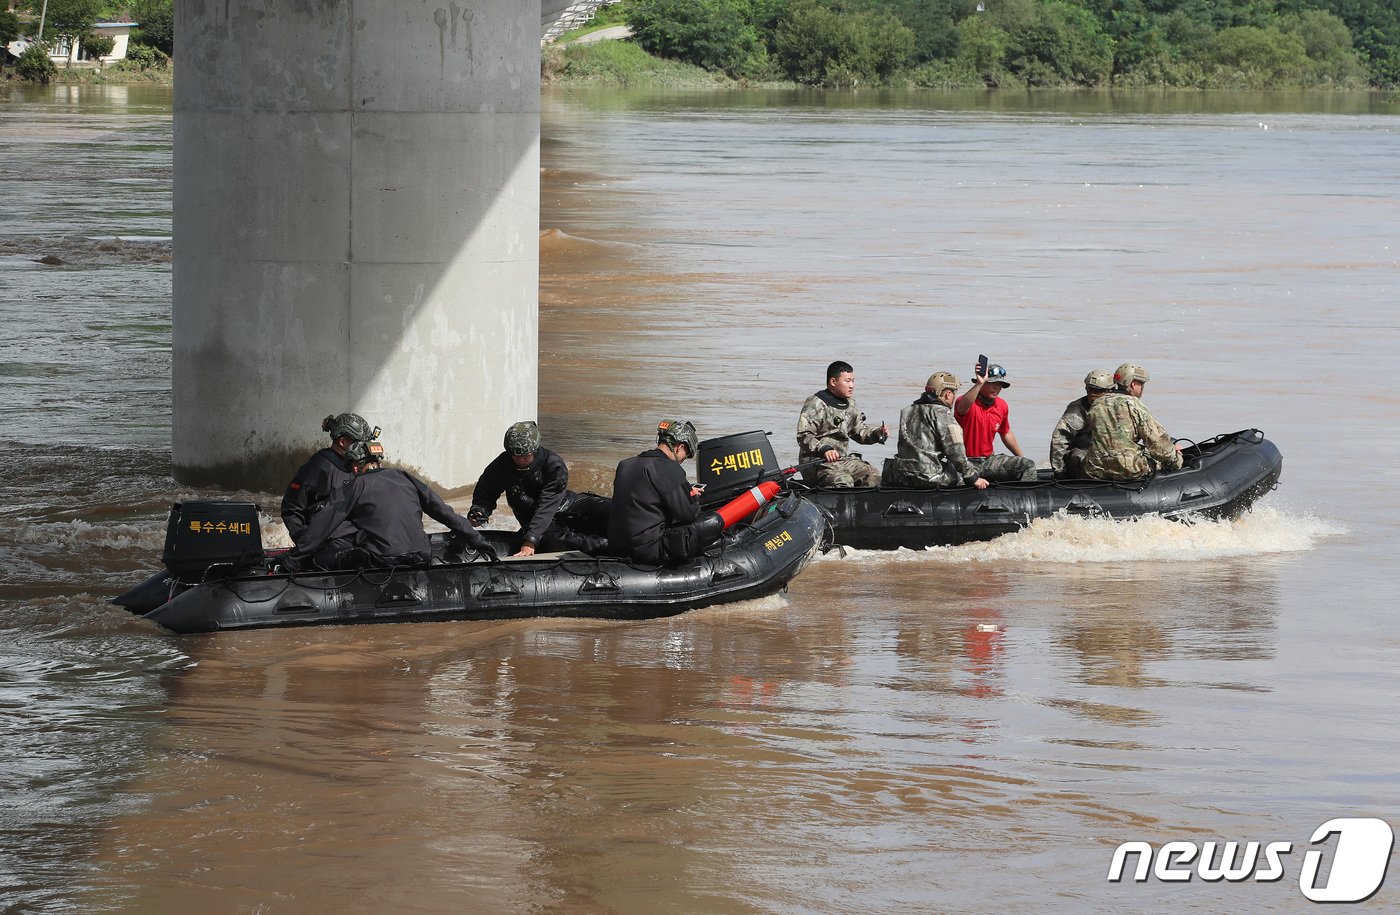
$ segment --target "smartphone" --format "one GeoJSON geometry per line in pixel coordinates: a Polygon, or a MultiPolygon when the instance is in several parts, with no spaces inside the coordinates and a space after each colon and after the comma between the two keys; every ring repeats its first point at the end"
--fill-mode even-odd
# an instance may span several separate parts
{"type": "Polygon", "coordinates": [[[977,373],[978,377],[985,377],[989,366],[989,358],[984,354],[979,354],[977,364],[977,373]]]}

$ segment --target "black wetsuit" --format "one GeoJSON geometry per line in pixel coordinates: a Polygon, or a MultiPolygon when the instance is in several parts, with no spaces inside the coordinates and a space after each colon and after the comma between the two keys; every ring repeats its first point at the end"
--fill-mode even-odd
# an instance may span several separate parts
{"type": "Polygon", "coordinates": [[[475,550],[486,544],[468,521],[456,513],[444,500],[421,481],[401,469],[382,469],[365,470],[335,492],[326,508],[316,514],[304,537],[286,557],[290,568],[305,567],[313,557],[316,565],[326,569],[365,566],[427,565],[431,558],[430,540],[423,528],[424,513],[465,537],[475,550]],[[346,550],[326,549],[332,533],[343,523],[349,523],[355,531],[352,547],[346,550]]]}
{"type": "MultiPolygon", "coordinates": [[[[313,518],[328,502],[334,492],[355,478],[344,459],[328,446],[315,453],[294,475],[284,495],[281,506],[281,517],[294,544],[303,537],[313,518]]],[[[332,533],[331,541],[343,541],[347,547],[353,539],[354,529],[347,523],[332,533]]]]}
{"type": "Polygon", "coordinates": [[[509,452],[502,452],[483,471],[474,489],[470,513],[479,524],[490,516],[503,492],[521,528],[524,541],[543,551],[578,549],[597,552],[606,546],[607,519],[609,500],[591,493],[576,493],[567,489],[569,476],[567,466],[557,453],[542,447],[537,449],[532,463],[525,469],[517,468],[509,452]]]}
{"type": "Polygon", "coordinates": [[[613,554],[652,564],[698,556],[720,531],[709,523],[715,516],[712,512],[698,522],[699,502],[690,496],[691,485],[682,467],[659,449],[653,449],[620,462],[616,470],[609,530],[609,546],[613,554]]]}

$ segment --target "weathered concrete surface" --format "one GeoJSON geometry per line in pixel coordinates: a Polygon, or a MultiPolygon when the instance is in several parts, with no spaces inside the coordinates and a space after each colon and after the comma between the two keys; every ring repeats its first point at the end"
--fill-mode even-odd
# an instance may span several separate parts
{"type": "Polygon", "coordinates": [[[381,427],[389,459],[446,488],[468,484],[497,450],[504,427],[537,414],[539,0],[306,0],[226,3],[179,0],[176,8],[181,74],[175,101],[174,301],[174,465],[179,480],[279,490],[300,461],[326,441],[318,426],[323,416],[352,409],[381,427]]]}

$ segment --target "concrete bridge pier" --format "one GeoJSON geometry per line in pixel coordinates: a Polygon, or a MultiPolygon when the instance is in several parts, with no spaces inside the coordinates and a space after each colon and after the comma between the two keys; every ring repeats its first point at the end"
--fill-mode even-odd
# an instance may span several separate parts
{"type": "Polygon", "coordinates": [[[175,88],[173,461],[177,480],[280,491],[298,464],[329,440],[318,426],[326,414],[354,410],[382,428],[388,459],[445,488],[468,484],[497,450],[506,425],[537,416],[540,0],[176,0],[178,77],[175,88]]]}

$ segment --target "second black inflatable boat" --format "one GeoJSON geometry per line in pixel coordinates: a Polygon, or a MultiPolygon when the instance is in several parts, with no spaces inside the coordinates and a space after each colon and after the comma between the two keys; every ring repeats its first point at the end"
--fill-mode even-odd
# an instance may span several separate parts
{"type": "MultiPolygon", "coordinates": [[[[889,487],[838,489],[805,488],[801,483],[789,482],[822,509],[832,524],[834,544],[866,549],[920,548],[987,540],[1019,530],[1035,519],[1063,514],[1123,519],[1152,514],[1168,517],[1235,518],[1278,484],[1283,459],[1278,449],[1255,428],[1185,445],[1183,468],[1131,483],[1052,479],[1046,470],[1036,482],[1000,483],[981,491],[971,487],[924,489],[889,487]]],[[[698,480],[707,483],[706,501],[721,501],[757,480],[782,478],[766,432],[752,432],[701,442],[697,465],[698,480]]]]}

